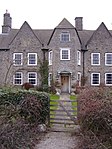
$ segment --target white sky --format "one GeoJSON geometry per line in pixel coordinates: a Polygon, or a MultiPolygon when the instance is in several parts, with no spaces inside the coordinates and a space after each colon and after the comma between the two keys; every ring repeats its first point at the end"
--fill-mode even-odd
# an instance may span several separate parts
{"type": "Polygon", "coordinates": [[[75,17],[83,17],[83,23],[84,29],[97,29],[101,22],[105,23],[108,29],[112,29],[112,0],[0,0],[0,33],[1,31],[1,27],[3,24],[3,14],[6,12],[6,8],[10,14],[12,18],[12,28],[17,28],[19,29],[24,22],[25,21],[27,21],[32,28],[35,29],[52,29],[56,27],[64,17],[74,25],[75,23],[74,21],[75,17]]]}

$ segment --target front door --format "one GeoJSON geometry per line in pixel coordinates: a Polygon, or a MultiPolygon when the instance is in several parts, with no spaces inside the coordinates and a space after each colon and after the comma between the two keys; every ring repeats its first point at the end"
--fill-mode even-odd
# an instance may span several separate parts
{"type": "Polygon", "coordinates": [[[64,93],[69,93],[69,76],[61,76],[61,92],[64,93]]]}

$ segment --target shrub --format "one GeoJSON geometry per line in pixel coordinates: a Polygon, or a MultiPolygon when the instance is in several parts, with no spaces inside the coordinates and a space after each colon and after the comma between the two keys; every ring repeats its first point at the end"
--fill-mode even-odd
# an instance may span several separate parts
{"type": "Polygon", "coordinates": [[[104,144],[108,147],[111,146],[112,148],[112,140],[111,136],[112,132],[112,92],[110,88],[106,87],[94,87],[92,88],[87,88],[83,90],[80,94],[78,98],[78,103],[79,107],[78,108],[79,112],[78,113],[78,117],[79,123],[82,129],[82,131],[90,131],[94,133],[101,141],[104,144]]]}
{"type": "Polygon", "coordinates": [[[39,137],[38,135],[39,133],[37,129],[37,125],[42,123],[46,123],[47,120],[49,115],[49,96],[45,93],[35,91],[19,90],[13,90],[9,89],[7,90],[1,89],[0,92],[0,149],[16,149],[23,148],[21,149],[31,148],[34,144],[34,139],[38,138],[39,137]]]}

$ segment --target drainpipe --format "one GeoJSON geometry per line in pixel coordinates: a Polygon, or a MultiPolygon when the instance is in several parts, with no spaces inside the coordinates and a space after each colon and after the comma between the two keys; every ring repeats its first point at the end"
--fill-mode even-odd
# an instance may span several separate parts
{"type": "MultiPolygon", "coordinates": [[[[86,49],[82,49],[83,55],[83,74],[82,75],[83,79],[85,78],[85,52],[88,50],[86,49]]],[[[84,80],[83,80],[82,85],[83,87],[85,84],[84,80]]]]}

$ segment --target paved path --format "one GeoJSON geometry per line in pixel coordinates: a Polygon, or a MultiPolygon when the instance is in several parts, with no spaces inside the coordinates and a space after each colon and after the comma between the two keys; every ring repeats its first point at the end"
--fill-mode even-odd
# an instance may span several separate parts
{"type": "MultiPolygon", "coordinates": [[[[71,131],[69,132],[48,132],[45,136],[40,142],[40,143],[36,145],[35,149],[77,149],[77,143],[78,141],[76,136],[72,135],[74,131],[74,130],[73,128],[71,133],[71,131]]],[[[65,100],[69,100],[69,95],[61,95],[60,97],[60,101],[64,99],[65,100]]],[[[67,109],[71,109],[71,103],[66,102],[65,104],[68,104],[66,105],[67,109]]],[[[62,129],[65,126],[61,126],[62,129]]],[[[55,125],[52,127],[56,127],[55,125]]],[[[64,116],[67,117],[67,116],[68,115],[64,116]]]]}

